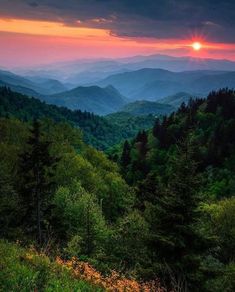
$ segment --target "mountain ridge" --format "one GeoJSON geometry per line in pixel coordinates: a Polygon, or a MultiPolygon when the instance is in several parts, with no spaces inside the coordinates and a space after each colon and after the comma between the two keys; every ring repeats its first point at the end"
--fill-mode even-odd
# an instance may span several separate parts
{"type": "Polygon", "coordinates": [[[75,109],[79,109],[84,111],[92,112],[101,115],[105,115],[116,111],[122,106],[126,103],[126,98],[118,92],[119,91],[112,86],[110,84],[103,88],[96,85],[91,86],[79,86],[71,90],[60,93],[54,95],[48,96],[43,99],[47,102],[55,104],[61,106],[65,106],[70,109],[74,110],[75,109]]]}

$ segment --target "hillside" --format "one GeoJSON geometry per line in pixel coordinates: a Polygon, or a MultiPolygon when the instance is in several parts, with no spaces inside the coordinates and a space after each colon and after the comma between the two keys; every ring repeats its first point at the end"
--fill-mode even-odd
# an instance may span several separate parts
{"type": "Polygon", "coordinates": [[[65,291],[99,292],[110,291],[141,291],[146,292],[156,290],[160,292],[164,292],[164,288],[159,285],[155,285],[151,282],[142,283],[135,280],[126,278],[113,271],[111,275],[105,277],[101,273],[85,262],[80,261],[76,258],[67,261],[58,257],[53,260],[44,254],[43,253],[39,254],[36,250],[23,248],[16,244],[5,242],[7,241],[0,240],[0,246],[1,266],[4,270],[4,275],[0,275],[0,289],[4,291],[17,291],[22,288],[31,291],[61,291],[62,288],[65,291]]]}
{"type": "Polygon", "coordinates": [[[24,77],[36,84],[41,88],[42,93],[47,94],[54,94],[66,91],[68,89],[64,84],[59,81],[55,79],[49,78],[44,78],[39,76],[35,77],[31,76],[26,76],[24,77]]]}
{"type": "Polygon", "coordinates": [[[45,98],[47,102],[61,106],[64,106],[72,110],[79,109],[83,111],[86,111],[101,115],[105,115],[116,111],[125,104],[125,99],[114,87],[110,86],[103,88],[96,86],[92,86],[88,87],[78,87],[73,89],[69,91],[64,92],[45,98]]]}
{"type": "Polygon", "coordinates": [[[0,245],[1,266],[0,273],[0,290],[3,291],[62,291],[57,289],[62,289],[65,291],[83,291],[87,292],[104,291],[103,288],[91,283],[87,280],[80,278],[76,278],[70,270],[66,269],[55,261],[50,260],[45,254],[38,254],[35,250],[25,249],[16,244],[11,244],[1,240],[0,245]]]}
{"type": "Polygon", "coordinates": [[[147,101],[144,100],[140,101],[134,101],[136,102],[126,104],[125,106],[121,108],[122,113],[123,112],[126,112],[132,115],[138,116],[151,114],[155,116],[159,116],[168,114],[174,111],[176,109],[172,105],[155,102],[147,101]]]}
{"type": "MultiPolygon", "coordinates": [[[[50,104],[66,107],[73,110],[78,110],[85,111],[101,115],[105,115],[116,111],[125,104],[126,98],[119,93],[114,87],[109,85],[104,88],[96,86],[76,87],[70,90],[67,90],[66,86],[57,80],[38,76],[31,76],[23,77],[7,71],[0,70],[0,86],[6,86],[19,93],[38,98],[43,101],[45,101],[50,104]]],[[[72,87],[71,83],[69,87],[72,87]]]]}
{"type": "Polygon", "coordinates": [[[40,99],[42,96],[42,95],[35,91],[26,87],[24,87],[20,85],[14,85],[4,82],[0,80],[0,87],[5,87],[9,88],[13,91],[24,95],[31,96],[29,97],[33,96],[40,99]]]}
{"type": "Polygon", "coordinates": [[[151,128],[154,124],[156,119],[154,115],[149,114],[143,115],[139,115],[137,116],[127,112],[115,112],[117,113],[110,114],[106,116],[105,117],[105,121],[106,120],[112,124],[116,125],[121,128],[123,129],[123,134],[125,133],[127,139],[131,137],[133,137],[137,134],[139,130],[142,130],[151,128]]]}
{"type": "Polygon", "coordinates": [[[185,92],[179,92],[177,93],[163,98],[157,101],[160,103],[167,104],[168,104],[176,108],[180,107],[183,102],[187,105],[191,97],[192,98],[196,98],[193,95],[185,92]]]}
{"type": "Polygon", "coordinates": [[[57,93],[65,90],[66,88],[64,85],[57,80],[50,79],[46,78],[31,78],[23,77],[8,71],[0,70],[0,81],[1,85],[3,85],[7,86],[16,91],[23,94],[30,94],[35,97],[39,97],[43,95],[45,95],[57,93]]]}
{"type": "MultiPolygon", "coordinates": [[[[81,287],[81,291],[92,291],[93,283],[96,287],[101,283],[105,289],[111,288],[121,292],[130,287],[130,291],[174,291],[178,288],[175,278],[183,274],[185,281],[179,286],[183,289],[187,283],[188,291],[199,291],[213,292],[234,290],[234,243],[235,201],[234,197],[235,175],[234,163],[235,155],[235,91],[225,89],[210,93],[208,97],[193,100],[187,105],[182,105],[176,112],[155,121],[154,127],[147,131],[140,130],[135,138],[126,140],[121,147],[114,147],[115,155],[109,152],[109,156],[118,163],[109,160],[107,156],[84,143],[80,130],[62,121],[58,123],[47,119],[21,122],[13,114],[23,115],[24,111],[18,111],[19,104],[24,107],[24,100],[7,89],[2,90],[9,97],[14,96],[16,105],[13,111],[0,118],[0,131],[1,135],[0,154],[0,237],[18,244],[14,245],[0,241],[1,264],[0,271],[0,283],[7,292],[19,285],[36,288],[62,286],[70,291],[81,287]],[[32,246],[36,246],[27,251],[18,245],[32,246]],[[49,258],[45,257],[43,251],[49,254],[49,258]],[[161,283],[167,288],[162,290],[161,283]]],[[[117,122],[122,120],[127,113],[116,113],[117,122]]],[[[1,113],[7,107],[7,103],[1,105],[1,113]]],[[[35,111],[41,112],[40,107],[36,107],[35,111]]],[[[46,109],[50,112],[51,108],[46,105],[46,109]]],[[[32,99],[36,104],[41,101],[32,99]]]]}
{"type": "Polygon", "coordinates": [[[133,140],[125,142],[117,157],[118,149],[114,149],[115,159],[119,162],[123,175],[128,183],[137,190],[137,205],[149,224],[151,235],[148,248],[150,252],[152,261],[159,264],[153,265],[158,275],[164,262],[173,269],[180,269],[188,280],[188,284],[192,287],[189,291],[205,291],[234,291],[234,261],[235,257],[234,248],[235,199],[234,195],[235,175],[234,161],[235,157],[235,91],[224,89],[217,92],[211,92],[206,99],[202,98],[190,101],[189,106],[183,105],[175,113],[156,121],[155,126],[149,131],[142,131],[133,140]],[[153,257],[153,252],[158,251],[153,257]]]}
{"type": "Polygon", "coordinates": [[[123,140],[134,136],[140,129],[148,127],[154,123],[153,117],[137,123],[134,122],[126,127],[127,123],[126,122],[121,125],[116,124],[115,122],[95,115],[87,112],[83,112],[79,110],[73,111],[63,107],[58,107],[54,105],[49,105],[37,99],[26,96],[12,91],[4,87],[0,87],[0,117],[11,116],[25,121],[36,119],[49,118],[57,122],[67,122],[76,127],[79,127],[83,132],[85,142],[103,150],[123,140]]]}
{"type": "Polygon", "coordinates": [[[235,72],[205,71],[191,71],[175,72],[159,69],[151,69],[147,68],[139,70],[112,75],[97,83],[98,85],[103,86],[112,85],[131,100],[158,100],[166,96],[173,95],[179,92],[188,92],[189,94],[205,96],[212,90],[215,90],[224,87],[233,88],[235,85],[235,72]]]}

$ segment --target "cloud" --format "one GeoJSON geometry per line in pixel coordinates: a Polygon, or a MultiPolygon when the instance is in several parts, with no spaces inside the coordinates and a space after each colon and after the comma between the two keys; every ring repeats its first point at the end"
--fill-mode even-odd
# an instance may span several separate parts
{"type": "Polygon", "coordinates": [[[38,1],[20,0],[1,0],[0,5],[0,16],[16,18],[24,18],[40,20],[59,21],[68,26],[83,26],[110,30],[111,34],[124,37],[152,37],[160,39],[175,38],[184,39],[191,36],[196,33],[203,36],[210,41],[235,43],[235,36],[234,32],[235,26],[235,19],[234,15],[235,7],[235,0],[179,0],[77,0],[42,0],[38,1]]]}
{"type": "Polygon", "coordinates": [[[40,5],[38,3],[34,1],[30,1],[29,3],[28,1],[28,5],[32,7],[37,7],[40,5]]]}

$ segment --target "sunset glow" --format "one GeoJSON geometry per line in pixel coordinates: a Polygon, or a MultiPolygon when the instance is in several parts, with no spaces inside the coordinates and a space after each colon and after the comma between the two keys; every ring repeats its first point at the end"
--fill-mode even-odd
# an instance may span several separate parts
{"type": "Polygon", "coordinates": [[[98,27],[96,26],[102,22],[92,20],[96,27],[88,26],[84,23],[79,21],[72,25],[57,21],[33,20],[13,18],[2,18],[0,21],[0,36],[1,40],[0,55],[0,62],[2,66],[19,66],[31,64],[49,63],[54,61],[67,60],[75,58],[120,57],[142,54],[146,55],[151,54],[166,54],[174,56],[193,56],[199,52],[201,58],[219,58],[223,57],[234,60],[235,56],[235,44],[217,43],[211,43],[200,36],[192,36],[192,41],[186,41],[184,35],[179,39],[170,38],[166,39],[162,38],[146,37],[138,37],[120,36],[113,34],[111,30],[98,27]]]}
{"type": "Polygon", "coordinates": [[[6,20],[2,19],[0,22],[0,31],[5,32],[18,33],[34,35],[54,36],[59,37],[71,37],[75,38],[86,37],[104,37],[109,35],[109,32],[103,29],[99,29],[83,27],[72,27],[66,26],[62,23],[57,22],[41,21],[26,20],[16,19],[12,19],[6,20]]]}
{"type": "Polygon", "coordinates": [[[199,42],[194,42],[192,45],[192,46],[195,51],[199,51],[202,47],[201,43],[199,42]]]}

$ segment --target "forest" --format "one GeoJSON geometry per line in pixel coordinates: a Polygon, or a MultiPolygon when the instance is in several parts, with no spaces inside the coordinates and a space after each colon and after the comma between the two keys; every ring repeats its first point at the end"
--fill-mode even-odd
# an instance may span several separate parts
{"type": "Polygon", "coordinates": [[[183,103],[174,113],[154,119],[149,117],[154,124],[141,129],[134,127],[138,118],[132,118],[133,126],[127,134],[120,129],[127,127],[124,121],[119,125],[111,122],[112,118],[107,119],[79,111],[72,111],[43,103],[2,87],[0,91],[0,234],[1,257],[0,268],[6,272],[0,274],[0,290],[7,291],[122,291],[235,291],[235,285],[235,91],[227,89],[211,92],[207,98],[190,99],[188,104],[183,103]],[[75,281],[74,276],[87,269],[95,276],[87,282],[81,277],[80,281],[75,281]],[[115,280],[114,271],[125,278],[125,282],[115,280]],[[117,284],[110,286],[110,279],[117,284]],[[101,151],[108,149],[108,154],[101,151]]]}
{"type": "Polygon", "coordinates": [[[14,117],[24,121],[31,121],[29,120],[48,118],[56,122],[65,122],[82,130],[83,132],[83,138],[85,142],[100,150],[105,150],[125,139],[133,137],[137,134],[139,129],[149,129],[154,123],[155,119],[153,115],[146,115],[141,117],[123,116],[123,114],[119,114],[117,120],[117,113],[105,117],[101,117],[89,112],[78,110],[72,111],[65,107],[60,107],[47,104],[34,97],[30,98],[27,96],[13,91],[8,87],[4,86],[0,88],[0,117],[14,117]]]}

